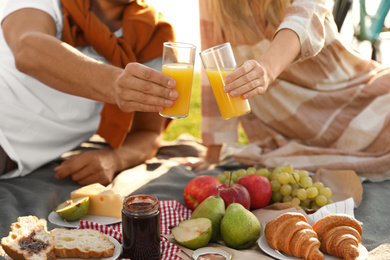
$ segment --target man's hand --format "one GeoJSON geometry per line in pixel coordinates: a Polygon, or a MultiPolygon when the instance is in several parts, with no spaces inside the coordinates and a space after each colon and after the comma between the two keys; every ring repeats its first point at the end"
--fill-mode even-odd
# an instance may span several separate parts
{"type": "Polygon", "coordinates": [[[176,83],[173,79],[153,69],[138,63],[129,63],[117,80],[114,90],[114,94],[117,105],[125,112],[139,111],[144,112],[158,112],[162,111],[164,107],[172,107],[179,94],[175,89],[176,83]]]}
{"type": "Polygon", "coordinates": [[[94,183],[99,183],[103,185],[108,185],[112,181],[117,170],[118,163],[118,159],[115,154],[115,150],[109,147],[107,147],[102,149],[84,152],[73,156],[62,163],[54,169],[57,179],[62,179],[69,177],[80,185],[82,186],[94,183]]]}

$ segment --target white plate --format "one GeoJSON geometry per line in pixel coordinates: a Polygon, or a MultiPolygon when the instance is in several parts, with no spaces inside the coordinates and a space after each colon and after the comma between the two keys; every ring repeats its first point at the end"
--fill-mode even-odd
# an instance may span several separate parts
{"type": "MultiPolygon", "coordinates": [[[[258,241],[259,246],[264,252],[273,257],[282,260],[300,260],[300,258],[294,257],[277,250],[272,249],[269,245],[265,237],[265,235],[262,235],[258,241]]],[[[360,251],[359,257],[355,260],[363,260],[367,259],[368,255],[368,252],[366,248],[361,244],[359,244],[359,253],[360,251]]],[[[325,254],[324,253],[325,259],[326,260],[339,260],[341,259],[336,257],[325,254]]]]}
{"type": "Polygon", "coordinates": [[[225,259],[230,260],[232,257],[231,253],[221,248],[213,247],[205,247],[197,249],[193,252],[192,257],[193,259],[197,260],[199,256],[203,255],[204,254],[219,254],[225,257],[225,259]]]}
{"type": "MultiPolygon", "coordinates": [[[[117,240],[110,236],[107,236],[111,242],[115,245],[115,249],[114,253],[112,257],[102,258],[89,258],[90,260],[97,259],[111,260],[115,260],[119,258],[122,251],[122,249],[121,245],[117,240]]],[[[79,260],[84,258],[61,258],[61,260],[79,260]]],[[[13,260],[7,255],[6,254],[5,259],[8,260],[13,260]]],[[[50,257],[49,259],[51,259],[50,257]]]]}
{"type": "MultiPolygon", "coordinates": [[[[93,215],[86,215],[80,219],[83,220],[98,223],[104,225],[108,225],[118,223],[122,221],[122,219],[116,218],[108,217],[93,215]]],[[[69,221],[64,221],[56,212],[52,211],[48,216],[48,220],[52,223],[60,226],[72,228],[76,228],[79,226],[80,220],[68,222],[69,221]]]]}

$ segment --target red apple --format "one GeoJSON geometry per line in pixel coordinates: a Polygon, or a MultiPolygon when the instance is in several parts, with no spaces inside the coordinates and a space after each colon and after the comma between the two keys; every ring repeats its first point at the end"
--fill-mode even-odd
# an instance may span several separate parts
{"type": "Polygon", "coordinates": [[[230,182],[229,183],[218,186],[220,197],[224,200],[226,208],[229,205],[234,202],[240,204],[249,210],[251,202],[250,195],[247,189],[243,186],[239,184],[230,182]]]}
{"type": "Polygon", "coordinates": [[[251,204],[250,208],[255,209],[262,208],[268,205],[271,199],[272,193],[270,181],[265,177],[260,175],[255,174],[251,174],[249,175],[245,175],[238,179],[237,183],[240,184],[245,187],[248,191],[250,195],[251,199],[251,204]]]}
{"type": "Polygon", "coordinates": [[[217,187],[222,184],[218,179],[212,176],[206,175],[202,175],[196,177],[188,182],[184,190],[184,200],[186,205],[189,209],[193,210],[204,200],[208,197],[217,195],[217,187]]]}

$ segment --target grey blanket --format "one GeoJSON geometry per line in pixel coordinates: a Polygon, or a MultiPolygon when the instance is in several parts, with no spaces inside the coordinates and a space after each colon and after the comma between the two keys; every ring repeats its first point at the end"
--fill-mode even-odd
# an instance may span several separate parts
{"type": "MultiPolygon", "coordinates": [[[[177,140],[179,141],[164,145],[160,150],[156,158],[138,166],[120,173],[109,187],[124,196],[131,194],[143,193],[157,196],[159,200],[175,200],[185,205],[183,197],[184,188],[189,181],[200,174],[216,175],[227,169],[232,170],[233,168],[248,167],[234,164],[226,164],[221,167],[199,173],[195,173],[189,169],[168,160],[168,158],[178,156],[198,156],[204,153],[204,147],[194,140],[177,140]]],[[[53,168],[58,165],[59,161],[54,161],[37,170],[31,174],[21,178],[6,180],[0,180],[0,238],[8,235],[11,223],[15,222],[19,216],[32,215],[46,219],[56,206],[63,201],[69,198],[70,192],[80,187],[70,179],[60,180],[55,179],[53,168]]],[[[363,182],[363,199],[361,204],[355,211],[355,217],[363,223],[363,232],[362,243],[370,251],[369,259],[390,259],[390,207],[388,203],[390,196],[390,180],[381,182],[363,182]]],[[[56,228],[54,224],[48,222],[48,229],[56,228]]]]}

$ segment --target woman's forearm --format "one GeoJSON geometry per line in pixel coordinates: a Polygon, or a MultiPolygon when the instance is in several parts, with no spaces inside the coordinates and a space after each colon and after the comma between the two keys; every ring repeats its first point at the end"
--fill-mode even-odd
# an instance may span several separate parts
{"type": "Polygon", "coordinates": [[[269,47],[258,60],[248,60],[236,70],[225,77],[225,84],[224,91],[234,97],[242,96],[247,99],[265,93],[269,86],[298,56],[300,52],[300,41],[298,35],[293,31],[289,29],[281,29],[275,36],[269,47]]]}
{"type": "Polygon", "coordinates": [[[265,69],[267,72],[268,76],[271,80],[271,82],[276,79],[279,75],[281,73],[296,59],[300,52],[300,43],[298,35],[293,31],[289,29],[281,29],[275,36],[269,48],[263,54],[258,61],[265,69]]]}

